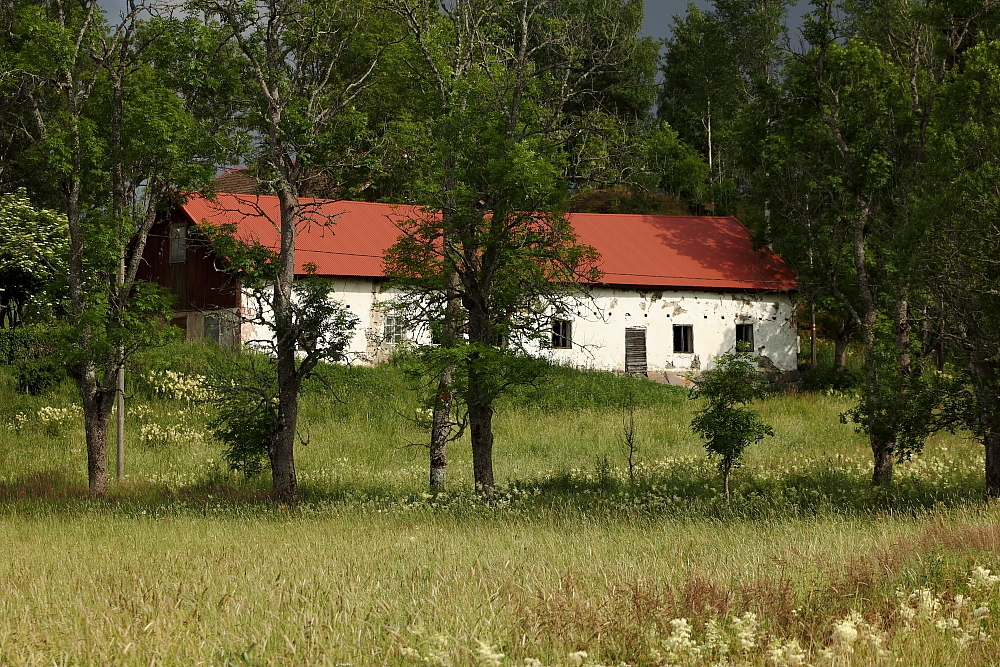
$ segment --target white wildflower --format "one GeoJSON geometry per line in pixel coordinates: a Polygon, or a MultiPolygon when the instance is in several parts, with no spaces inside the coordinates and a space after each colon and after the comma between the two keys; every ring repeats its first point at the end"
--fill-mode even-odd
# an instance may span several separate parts
{"type": "Polygon", "coordinates": [[[834,644],[840,651],[847,652],[853,651],[852,647],[859,635],[857,627],[852,619],[848,618],[834,621],[832,637],[834,644]]]}
{"type": "Polygon", "coordinates": [[[993,575],[990,570],[981,566],[977,566],[972,571],[971,575],[968,580],[970,587],[975,590],[981,590],[988,591],[993,589],[1000,580],[1000,575],[993,575]]]}
{"type": "Polygon", "coordinates": [[[524,658],[524,663],[525,667],[543,667],[543,663],[539,660],[535,658],[529,658],[524,658]]]}
{"type": "Polygon", "coordinates": [[[777,667],[802,667],[806,665],[807,654],[795,638],[785,643],[774,646],[768,650],[768,660],[777,667]]]}
{"type": "Polygon", "coordinates": [[[708,654],[717,656],[720,662],[724,661],[725,656],[728,652],[729,648],[728,642],[717,620],[713,618],[707,621],[705,625],[705,640],[702,647],[703,651],[708,654]]]}
{"type": "Polygon", "coordinates": [[[746,612],[740,617],[734,617],[732,621],[732,626],[736,634],[741,650],[745,653],[756,646],[756,640],[758,628],[757,615],[752,612],[746,612]]]}
{"type": "Polygon", "coordinates": [[[578,667],[583,664],[584,660],[588,657],[588,653],[585,651],[575,651],[577,652],[572,652],[567,655],[567,662],[574,667],[578,667]]]}
{"type": "Polygon", "coordinates": [[[497,652],[491,644],[477,639],[477,646],[475,650],[475,654],[477,659],[477,664],[483,667],[501,667],[505,654],[497,652]]]}
{"type": "Polygon", "coordinates": [[[419,651],[411,647],[400,647],[399,650],[400,654],[404,657],[411,660],[418,661],[422,659],[419,651]]]}
{"type": "Polygon", "coordinates": [[[671,634],[660,642],[665,655],[660,656],[659,652],[654,650],[654,658],[658,660],[662,657],[668,664],[684,663],[691,659],[697,658],[700,653],[697,643],[692,637],[692,626],[686,618],[678,618],[670,621],[671,629],[671,634]]]}

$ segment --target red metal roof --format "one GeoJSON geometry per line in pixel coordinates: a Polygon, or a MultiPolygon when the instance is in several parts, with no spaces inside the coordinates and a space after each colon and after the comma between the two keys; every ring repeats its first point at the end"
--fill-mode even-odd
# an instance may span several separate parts
{"type": "MultiPolygon", "coordinates": [[[[752,250],[749,231],[733,217],[664,216],[572,213],[569,217],[582,243],[594,246],[601,254],[601,285],[670,288],[700,288],[714,290],[786,290],[795,289],[795,273],[769,250],[752,250]]],[[[398,222],[420,216],[420,209],[413,206],[347,201],[301,200],[305,203],[316,203],[316,211],[305,215],[311,221],[297,234],[297,273],[305,273],[304,264],[315,263],[319,275],[373,278],[383,277],[382,253],[399,238],[398,222]]],[[[255,240],[270,248],[278,248],[278,207],[276,196],[217,194],[213,200],[194,195],[181,207],[194,222],[206,221],[216,224],[235,223],[243,240],[255,240]]]]}
{"type": "Polygon", "coordinates": [[[769,249],[755,250],[751,247],[749,231],[733,217],[634,215],[575,213],[568,215],[581,241],[594,247],[602,254],[601,283],[612,285],[697,288],[733,290],[795,290],[795,273],[769,249]]]}

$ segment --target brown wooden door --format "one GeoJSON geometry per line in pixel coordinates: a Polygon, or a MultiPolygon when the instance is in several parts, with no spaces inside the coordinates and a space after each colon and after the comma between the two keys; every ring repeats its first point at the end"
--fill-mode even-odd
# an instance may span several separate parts
{"type": "Polygon", "coordinates": [[[640,327],[630,328],[625,329],[625,372],[646,375],[647,371],[646,338],[646,329],[640,327]]]}

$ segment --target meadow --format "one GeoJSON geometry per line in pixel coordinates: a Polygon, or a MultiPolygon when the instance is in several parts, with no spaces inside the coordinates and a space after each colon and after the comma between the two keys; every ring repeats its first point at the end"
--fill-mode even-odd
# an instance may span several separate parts
{"type": "Polygon", "coordinates": [[[126,475],[103,500],[87,499],[82,425],[70,381],[42,397],[18,393],[9,367],[0,367],[0,643],[0,665],[526,665],[992,665],[1000,654],[1000,505],[982,500],[982,448],[965,434],[938,434],[915,459],[898,466],[893,486],[874,490],[870,484],[867,441],[838,418],[854,399],[837,391],[775,396],[756,405],[777,435],[754,448],[733,475],[733,497],[724,499],[717,471],[688,427],[695,404],[682,390],[634,378],[556,368],[539,386],[519,389],[499,405],[495,459],[500,487],[488,500],[472,493],[468,443],[457,441],[449,451],[449,493],[426,494],[426,435],[415,418],[421,405],[398,367],[325,369],[327,384],[312,384],[303,399],[303,438],[297,459],[303,500],[291,505],[268,500],[266,478],[245,479],[228,471],[205,426],[210,410],[178,388],[213,362],[210,348],[183,347],[151,354],[130,384],[126,475]],[[622,440],[623,405],[633,405],[638,451],[630,473],[622,440]]]}

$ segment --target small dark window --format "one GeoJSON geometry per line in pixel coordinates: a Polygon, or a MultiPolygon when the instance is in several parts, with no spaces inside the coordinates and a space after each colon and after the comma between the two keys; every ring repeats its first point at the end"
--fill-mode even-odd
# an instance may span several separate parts
{"type": "Polygon", "coordinates": [[[673,325],[674,353],[693,353],[693,325],[673,325]]]}
{"type": "Polygon", "coordinates": [[[736,337],[737,347],[741,344],[745,344],[747,348],[752,350],[754,346],[753,324],[736,324],[736,337]]]}
{"type": "Polygon", "coordinates": [[[407,337],[406,335],[407,331],[404,323],[403,318],[395,316],[386,316],[384,320],[384,329],[383,342],[387,344],[395,345],[403,342],[407,337]]]}
{"type": "Polygon", "coordinates": [[[169,229],[169,262],[184,262],[186,258],[186,226],[182,225],[171,225],[169,229]]]}
{"type": "Polygon", "coordinates": [[[567,320],[552,319],[552,348],[561,349],[568,349],[572,348],[572,329],[571,322],[567,320]]]}

